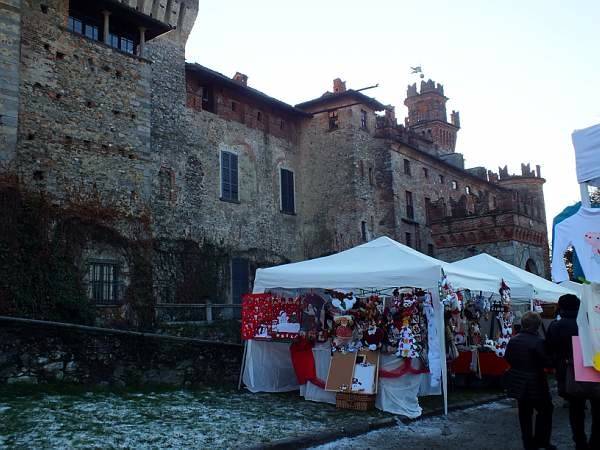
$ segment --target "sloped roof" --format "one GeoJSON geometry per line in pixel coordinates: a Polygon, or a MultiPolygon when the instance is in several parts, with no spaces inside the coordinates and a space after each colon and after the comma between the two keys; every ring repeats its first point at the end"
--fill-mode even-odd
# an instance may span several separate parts
{"type": "Polygon", "coordinates": [[[294,115],[305,117],[312,117],[312,114],[306,112],[275,98],[268,95],[258,90],[235,81],[231,78],[218,72],[196,63],[186,63],[186,70],[200,75],[204,78],[225,86],[230,89],[248,96],[261,102],[268,103],[276,108],[294,115]]]}
{"type": "Polygon", "coordinates": [[[372,108],[373,110],[378,111],[384,110],[387,107],[374,98],[368,96],[359,91],[349,89],[345,91],[336,93],[326,92],[320,97],[304,102],[295,105],[296,108],[303,109],[307,109],[317,105],[327,103],[333,100],[335,100],[347,98],[356,102],[362,103],[372,108]]]}

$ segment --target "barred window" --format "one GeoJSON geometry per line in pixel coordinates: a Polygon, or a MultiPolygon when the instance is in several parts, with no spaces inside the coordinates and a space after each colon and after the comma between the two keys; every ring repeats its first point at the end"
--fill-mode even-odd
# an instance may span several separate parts
{"type": "Polygon", "coordinates": [[[112,305],[120,303],[119,288],[119,265],[113,262],[92,262],[89,266],[89,295],[91,300],[100,305],[112,305]]]}

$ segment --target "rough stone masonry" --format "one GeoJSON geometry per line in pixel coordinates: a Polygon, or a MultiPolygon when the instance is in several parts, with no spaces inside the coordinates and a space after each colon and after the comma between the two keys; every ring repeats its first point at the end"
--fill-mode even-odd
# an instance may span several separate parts
{"type": "Polygon", "coordinates": [[[548,271],[548,247],[541,171],[522,164],[520,175],[510,175],[506,167],[496,174],[481,168],[465,169],[462,155],[455,152],[460,121],[454,110],[448,123],[443,86],[430,80],[409,87],[407,94],[408,117],[404,125],[397,122],[394,109],[335,79],[333,91],[293,107],[252,88],[244,74],[228,77],[203,66],[185,62],[185,45],[198,14],[198,0],[106,0],[98,3],[79,0],[0,0],[0,203],[1,213],[0,266],[6,275],[0,281],[0,312],[43,317],[48,303],[59,297],[102,306],[98,311],[105,321],[125,321],[136,327],[152,327],[155,303],[239,302],[242,294],[250,290],[255,268],[331,254],[383,234],[441,259],[454,260],[484,251],[544,276],[548,271]],[[34,267],[41,274],[35,293],[18,281],[34,267]],[[37,217],[41,219],[24,228],[20,217],[37,217]]]}

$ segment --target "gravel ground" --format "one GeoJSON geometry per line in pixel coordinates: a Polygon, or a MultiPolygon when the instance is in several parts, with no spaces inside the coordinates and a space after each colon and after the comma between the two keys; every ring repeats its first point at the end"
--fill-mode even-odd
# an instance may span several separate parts
{"type": "MultiPolygon", "coordinates": [[[[329,444],[314,447],[314,450],[346,449],[377,450],[408,448],[415,450],[432,450],[436,449],[453,450],[479,450],[518,449],[522,448],[516,405],[512,400],[504,400],[488,404],[460,411],[451,412],[447,417],[438,416],[371,432],[358,437],[342,439],[329,444]]],[[[568,409],[563,407],[563,399],[555,398],[552,442],[561,450],[573,449],[568,420],[568,409]]]]}

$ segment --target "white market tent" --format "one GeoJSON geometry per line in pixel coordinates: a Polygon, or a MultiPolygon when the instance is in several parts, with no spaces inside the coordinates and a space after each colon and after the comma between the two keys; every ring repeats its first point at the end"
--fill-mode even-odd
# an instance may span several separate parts
{"type": "MultiPolygon", "coordinates": [[[[257,269],[253,293],[261,293],[268,289],[277,288],[286,288],[293,289],[304,288],[385,289],[393,287],[407,286],[428,289],[437,289],[443,271],[455,289],[467,289],[491,292],[497,292],[500,286],[500,276],[493,272],[484,273],[476,269],[467,269],[435,259],[386,237],[381,237],[372,241],[330,256],[263,269],[257,269]]],[[[515,281],[513,289],[530,289],[528,284],[515,281]]]]}
{"type": "MultiPolygon", "coordinates": [[[[445,361],[444,325],[439,300],[438,284],[444,273],[455,289],[468,289],[489,292],[497,292],[500,286],[500,276],[493,273],[487,274],[474,270],[466,269],[432,258],[387,237],[381,237],[372,241],[330,256],[269,268],[257,270],[253,293],[262,293],[270,289],[283,288],[289,289],[316,288],[381,290],[397,287],[413,287],[431,290],[434,301],[434,308],[437,308],[437,328],[440,341],[441,361],[445,361]]],[[[277,343],[257,343],[249,340],[247,355],[247,366],[244,370],[243,377],[246,386],[253,391],[267,390],[273,392],[297,388],[292,381],[281,381],[285,378],[296,379],[290,364],[285,362],[284,349],[279,353],[276,347],[277,343]],[[261,350],[257,344],[271,346],[261,350]]],[[[446,363],[441,363],[444,404],[447,413],[447,382],[446,363]]],[[[511,288],[525,290],[529,289],[529,285],[515,280],[511,288]]],[[[396,403],[401,402],[398,395],[396,403]]]]}
{"type": "Polygon", "coordinates": [[[511,289],[511,298],[516,303],[530,303],[533,299],[540,300],[547,303],[557,303],[560,296],[567,294],[574,294],[573,290],[557,284],[484,253],[450,264],[453,266],[466,270],[477,270],[485,273],[492,274],[496,277],[501,277],[511,289]]]}

